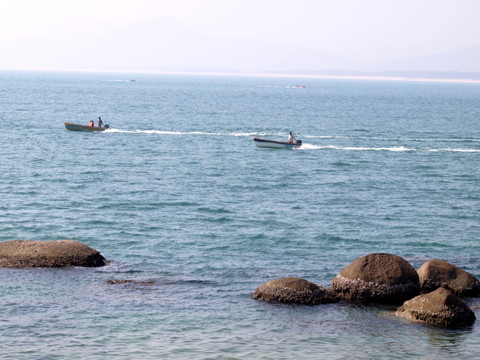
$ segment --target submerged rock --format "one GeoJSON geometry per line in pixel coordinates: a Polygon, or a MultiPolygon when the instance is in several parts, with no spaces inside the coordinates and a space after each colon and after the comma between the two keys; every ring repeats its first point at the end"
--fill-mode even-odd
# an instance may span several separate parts
{"type": "Polygon", "coordinates": [[[256,300],[273,301],[288,303],[305,304],[312,305],[337,302],[339,300],[335,294],[330,290],[324,287],[315,284],[303,279],[294,277],[289,277],[270,281],[259,286],[252,297],[256,300]]]}
{"type": "Polygon", "coordinates": [[[105,265],[105,258],[97,251],[80,242],[72,240],[44,241],[22,240],[14,240],[0,243],[0,267],[20,268],[37,267],[67,267],[71,266],[92,267],[96,267],[105,265]]]}
{"type": "Polygon", "coordinates": [[[440,327],[451,328],[456,328],[473,324],[476,318],[472,310],[460,299],[453,294],[450,290],[443,288],[440,288],[427,294],[420,295],[406,302],[397,310],[396,315],[402,317],[412,320],[423,322],[440,327]]]}
{"type": "Polygon", "coordinates": [[[436,259],[428,261],[422,265],[418,271],[419,279],[422,292],[429,292],[441,287],[448,288],[458,296],[480,296],[480,281],[475,277],[469,273],[443,260],[436,259]]]}
{"type": "Polygon", "coordinates": [[[404,259],[398,256],[384,253],[377,253],[364,256],[355,260],[341,271],[332,281],[332,289],[343,299],[368,303],[402,304],[406,300],[418,295],[420,290],[418,275],[414,268],[404,259]]]}
{"type": "Polygon", "coordinates": [[[110,280],[109,279],[108,284],[113,285],[124,285],[128,284],[137,285],[144,285],[151,286],[156,284],[156,282],[154,281],[145,281],[127,280],[110,280]]]}

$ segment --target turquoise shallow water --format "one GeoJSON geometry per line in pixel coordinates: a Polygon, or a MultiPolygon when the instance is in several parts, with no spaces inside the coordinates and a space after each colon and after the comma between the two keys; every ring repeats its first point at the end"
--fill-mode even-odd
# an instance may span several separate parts
{"type": "MultiPolygon", "coordinates": [[[[0,242],[15,239],[52,240],[67,238],[78,240],[100,251],[110,262],[101,269],[0,269],[0,340],[4,359],[173,358],[217,359],[368,358],[480,358],[478,321],[472,328],[453,331],[415,325],[395,318],[391,309],[341,303],[314,307],[290,306],[252,301],[254,288],[269,280],[294,275],[324,286],[356,257],[375,252],[387,252],[402,256],[418,269],[427,259],[442,258],[480,277],[480,85],[304,80],[305,88],[296,88],[299,79],[176,76],[139,74],[33,73],[4,72],[0,74],[0,119],[2,126],[0,153],[0,242]],[[290,130],[306,144],[302,150],[256,149],[252,136],[285,139],[290,130]],[[62,122],[86,123],[100,115],[112,128],[102,134],[66,132],[62,122]],[[154,281],[154,285],[109,285],[108,280],[154,281]]],[[[470,306],[480,306],[479,299],[468,299],[470,306]]]]}

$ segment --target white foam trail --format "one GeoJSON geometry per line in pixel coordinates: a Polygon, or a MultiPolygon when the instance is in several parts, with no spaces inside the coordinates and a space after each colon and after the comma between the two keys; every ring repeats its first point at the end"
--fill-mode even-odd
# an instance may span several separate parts
{"type": "Polygon", "coordinates": [[[301,148],[297,150],[316,150],[329,149],[333,150],[354,151],[379,151],[402,152],[416,152],[420,151],[433,152],[455,152],[476,153],[480,153],[480,149],[458,149],[452,148],[430,149],[423,149],[407,148],[403,146],[397,147],[396,146],[392,147],[346,147],[333,145],[321,146],[307,143],[303,143],[301,148]]]}
{"type": "Polygon", "coordinates": [[[331,149],[335,150],[356,151],[386,151],[399,152],[412,151],[416,151],[416,149],[406,148],[402,146],[398,147],[346,147],[331,145],[325,146],[321,146],[310,144],[306,144],[304,143],[300,149],[310,150],[331,149]]]}
{"type": "Polygon", "coordinates": [[[480,142],[480,139],[476,138],[423,138],[398,138],[380,137],[372,136],[374,137],[364,136],[346,136],[324,135],[320,136],[316,135],[302,135],[301,138],[318,139],[344,139],[367,140],[390,141],[390,142],[399,141],[422,142],[480,142]]]}
{"type": "Polygon", "coordinates": [[[457,152],[474,153],[480,153],[480,149],[458,149],[446,148],[444,149],[431,149],[428,151],[433,152],[457,152]]]}
{"type": "MultiPolygon", "coordinates": [[[[356,147],[348,146],[326,145],[317,145],[304,142],[301,148],[296,150],[317,150],[328,149],[348,151],[376,151],[407,152],[423,151],[432,152],[453,152],[480,153],[480,149],[448,148],[431,149],[419,148],[408,148],[403,146],[381,147],[356,147]]],[[[178,131],[150,130],[126,130],[109,128],[105,132],[114,133],[141,134],[174,135],[216,136],[248,137],[257,136],[280,137],[286,135],[282,133],[270,133],[248,132],[213,132],[191,131],[184,132],[178,131]]],[[[470,139],[408,139],[412,141],[480,141],[480,139],[475,139],[470,139]]],[[[312,136],[306,135],[302,138],[333,139],[350,139],[354,137],[332,136],[312,136]]],[[[387,141],[397,141],[400,139],[378,138],[370,138],[366,137],[365,139],[379,139],[387,141]]],[[[360,139],[358,136],[356,139],[360,139]]]]}
{"type": "Polygon", "coordinates": [[[151,130],[129,130],[115,129],[109,128],[111,129],[106,130],[106,132],[115,133],[139,134],[148,134],[169,135],[214,135],[210,133],[196,132],[183,132],[173,131],[151,130]]]}
{"type": "Polygon", "coordinates": [[[303,143],[301,147],[294,150],[318,150],[331,148],[332,147],[326,146],[321,146],[305,143],[303,143]]]}
{"type": "Polygon", "coordinates": [[[171,135],[193,135],[216,136],[228,136],[241,137],[264,136],[285,136],[285,134],[260,133],[258,132],[230,132],[226,133],[218,132],[213,132],[191,131],[186,132],[176,131],[152,130],[126,130],[110,128],[106,130],[106,132],[115,133],[141,134],[148,134],[171,135]]]}

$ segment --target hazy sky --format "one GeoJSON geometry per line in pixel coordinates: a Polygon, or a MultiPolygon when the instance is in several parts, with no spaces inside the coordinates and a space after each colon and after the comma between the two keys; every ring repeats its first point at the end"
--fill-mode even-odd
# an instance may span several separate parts
{"type": "Polygon", "coordinates": [[[39,34],[67,39],[70,33],[81,31],[89,34],[93,31],[100,31],[138,20],[160,16],[174,17],[195,30],[212,37],[225,38],[260,39],[271,42],[288,43],[319,50],[325,53],[352,58],[359,61],[374,62],[418,55],[426,55],[469,46],[480,45],[480,0],[237,0],[0,0],[0,43],[39,34]]]}

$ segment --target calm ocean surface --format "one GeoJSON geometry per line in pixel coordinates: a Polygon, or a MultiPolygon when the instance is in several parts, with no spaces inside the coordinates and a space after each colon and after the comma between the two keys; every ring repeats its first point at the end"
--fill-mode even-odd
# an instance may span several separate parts
{"type": "MultiPolygon", "coordinates": [[[[417,269],[428,259],[443,258],[480,278],[480,85],[462,84],[157,75],[65,73],[0,72],[0,241],[76,239],[96,249],[110,262],[100,269],[0,269],[0,339],[2,359],[412,359],[471,359],[480,357],[480,310],[476,309],[477,322],[469,329],[444,330],[396,319],[392,308],[372,307],[342,303],[310,307],[256,302],[251,297],[256,287],[269,280],[295,275],[324,286],[356,257],[379,251],[403,256],[417,269]],[[306,145],[300,150],[256,149],[252,136],[286,140],[289,130],[306,145]],[[103,133],[79,133],[66,131],[63,122],[85,123],[100,116],[112,129],[103,133]],[[153,285],[109,284],[109,280],[154,281],[153,285]]],[[[480,307],[480,299],[467,299],[469,306],[480,307]]]]}

